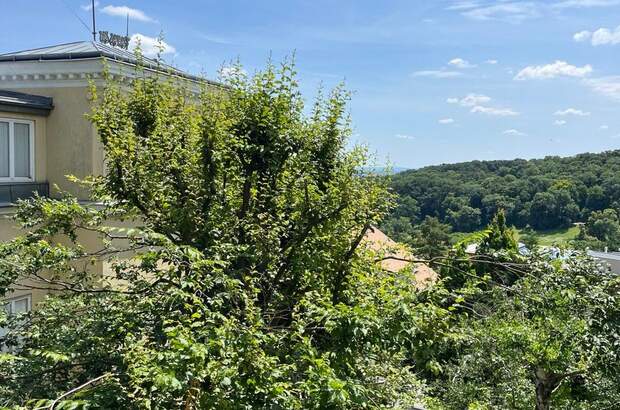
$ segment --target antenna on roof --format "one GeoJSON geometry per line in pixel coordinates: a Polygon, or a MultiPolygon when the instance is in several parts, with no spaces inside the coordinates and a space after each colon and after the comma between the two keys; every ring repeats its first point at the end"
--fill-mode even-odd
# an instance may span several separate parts
{"type": "Polygon", "coordinates": [[[126,37],[129,37],[129,13],[127,13],[126,20],[126,37]]]}
{"type": "Polygon", "coordinates": [[[91,0],[92,20],[92,31],[93,41],[96,41],[96,28],[95,9],[95,0],[91,0]]]}

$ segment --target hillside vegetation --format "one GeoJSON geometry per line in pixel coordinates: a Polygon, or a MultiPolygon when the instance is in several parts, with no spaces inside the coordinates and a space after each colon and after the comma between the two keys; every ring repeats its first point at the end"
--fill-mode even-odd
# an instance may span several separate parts
{"type": "MultiPolygon", "coordinates": [[[[515,233],[500,210],[486,228],[474,235],[478,242],[475,255],[465,255],[464,243],[450,248],[450,227],[429,215],[416,229],[415,254],[429,259],[440,280],[418,281],[419,261],[393,256],[402,249],[381,241],[367,242],[368,229],[384,219],[393,202],[385,178],[360,177],[369,157],[362,148],[348,149],[347,92],[340,87],[315,103],[311,116],[307,116],[293,66],[285,62],[277,69],[271,64],[249,78],[239,65],[225,81],[229,92],[206,91],[194,100],[175,82],[164,82],[160,76],[137,77],[129,87],[113,81],[93,91],[92,120],[107,158],[105,174],[84,181],[92,190],[94,206],[67,195],[60,198],[36,197],[18,204],[15,217],[21,228],[19,237],[0,243],[0,299],[10,295],[14,287],[50,292],[31,312],[0,312],[0,409],[172,409],[291,409],[367,410],[424,408],[429,410],[552,409],[609,410],[620,404],[620,277],[579,254],[564,263],[552,263],[541,253],[520,254],[515,233]],[[383,267],[388,259],[411,262],[397,273],[383,267]],[[103,238],[97,246],[82,241],[85,229],[103,238]],[[104,275],[90,267],[111,266],[104,275]]],[[[617,239],[620,228],[615,210],[592,212],[591,232],[617,239]]],[[[549,181],[553,195],[583,186],[569,178],[549,181]]],[[[522,234],[532,240],[531,229],[523,229],[522,234]]]]}
{"type": "Polygon", "coordinates": [[[550,230],[570,227],[572,223],[579,221],[587,222],[594,212],[609,209],[615,211],[620,208],[620,150],[595,154],[582,154],[571,157],[548,157],[532,160],[473,161],[464,163],[434,166],[398,173],[392,176],[391,187],[398,195],[398,204],[384,224],[384,229],[397,239],[406,238],[412,231],[414,226],[428,216],[436,217],[457,232],[472,232],[488,224],[499,208],[505,210],[508,224],[521,228],[528,226],[536,230],[550,230]]]}

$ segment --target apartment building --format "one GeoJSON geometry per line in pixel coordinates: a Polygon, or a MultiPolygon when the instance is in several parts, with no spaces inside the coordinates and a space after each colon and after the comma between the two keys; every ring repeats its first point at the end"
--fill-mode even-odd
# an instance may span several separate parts
{"type": "MultiPolygon", "coordinates": [[[[148,58],[142,58],[139,64],[142,70],[139,75],[136,69],[138,62],[134,53],[124,49],[93,41],[82,41],[22,51],[0,54],[0,241],[10,240],[19,234],[17,226],[10,218],[16,201],[33,195],[56,196],[59,190],[69,192],[82,201],[88,201],[89,196],[86,190],[68,181],[66,175],[74,175],[81,178],[90,175],[101,175],[104,171],[104,154],[94,126],[85,115],[90,111],[89,93],[91,81],[98,85],[103,84],[105,72],[116,82],[129,84],[136,75],[161,76],[178,80],[196,91],[208,81],[148,58]]],[[[17,285],[2,306],[12,314],[29,309],[48,292],[17,285]]],[[[100,241],[95,235],[85,233],[80,242],[94,249],[100,241]]],[[[106,266],[99,264],[92,267],[98,273],[105,273],[106,266]]]]}

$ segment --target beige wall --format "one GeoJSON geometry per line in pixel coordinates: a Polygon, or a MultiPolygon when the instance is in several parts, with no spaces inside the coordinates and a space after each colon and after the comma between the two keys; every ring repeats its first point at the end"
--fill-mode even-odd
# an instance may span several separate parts
{"type": "MultiPolygon", "coordinates": [[[[26,295],[31,295],[32,307],[36,306],[46,295],[53,291],[50,285],[38,281],[27,280],[17,283],[14,287],[14,291],[6,295],[3,299],[10,299],[26,295]],[[38,288],[48,288],[46,289],[36,289],[38,288]]],[[[76,267],[81,270],[91,271],[93,280],[105,280],[115,286],[125,286],[113,278],[113,260],[98,260],[93,263],[91,259],[87,258],[82,261],[76,263],[76,267]]],[[[25,233],[19,227],[18,223],[12,219],[14,212],[14,208],[0,208],[0,242],[10,241],[16,237],[25,233]]],[[[103,248],[103,237],[93,231],[79,230],[77,241],[87,252],[95,252],[103,248]]],[[[107,226],[123,227],[126,228],[136,226],[136,222],[126,221],[110,221],[107,226]]],[[[51,239],[51,243],[59,243],[70,246],[70,242],[67,237],[55,237],[51,239]]],[[[116,240],[112,243],[116,249],[126,249],[128,245],[128,241],[122,240],[116,240]]],[[[132,254],[130,251],[116,254],[116,258],[123,259],[131,259],[132,254]]]]}
{"type": "MultiPolygon", "coordinates": [[[[71,86],[52,86],[40,84],[35,87],[25,87],[19,84],[3,83],[0,88],[26,93],[45,96],[53,98],[54,107],[48,117],[9,113],[5,117],[14,118],[25,118],[35,121],[35,178],[37,182],[49,181],[50,193],[53,197],[57,192],[54,188],[55,184],[62,190],[71,193],[81,200],[88,200],[89,196],[87,190],[67,180],[66,175],[74,175],[79,178],[91,175],[101,175],[104,171],[104,153],[94,125],[85,117],[90,111],[89,90],[85,80],[70,80],[71,86]]],[[[10,208],[0,208],[0,241],[8,241],[18,236],[20,232],[15,222],[6,217],[14,211],[10,208]]],[[[16,283],[16,290],[5,298],[12,298],[24,295],[32,295],[32,307],[42,300],[49,291],[33,289],[27,289],[29,285],[37,285],[33,283],[24,283],[24,287],[16,283]]],[[[92,251],[101,248],[101,238],[92,232],[82,232],[78,240],[87,250],[92,251]]],[[[105,277],[111,272],[111,262],[98,262],[89,268],[96,276],[105,277]]],[[[122,256],[130,259],[130,254],[122,256]]]]}
{"type": "MultiPolygon", "coordinates": [[[[34,120],[35,138],[35,181],[40,182],[49,181],[51,194],[54,195],[54,185],[58,185],[63,190],[69,191],[80,199],[89,199],[86,190],[68,181],[65,175],[71,174],[81,177],[102,172],[103,154],[96,137],[94,126],[83,115],[89,111],[88,88],[86,86],[67,88],[36,88],[30,89],[16,88],[15,91],[53,97],[54,108],[48,117],[8,112],[0,112],[0,117],[34,120]]],[[[48,290],[32,288],[43,287],[41,283],[26,281],[15,286],[15,290],[5,298],[12,298],[30,294],[33,307],[48,294],[48,290]]],[[[14,210],[10,208],[0,208],[0,241],[10,241],[21,233],[16,222],[10,218],[14,210]]],[[[80,239],[88,249],[93,249],[101,243],[94,233],[84,233],[80,239]]],[[[102,273],[103,269],[102,263],[98,263],[91,267],[94,274],[102,273]]]]}

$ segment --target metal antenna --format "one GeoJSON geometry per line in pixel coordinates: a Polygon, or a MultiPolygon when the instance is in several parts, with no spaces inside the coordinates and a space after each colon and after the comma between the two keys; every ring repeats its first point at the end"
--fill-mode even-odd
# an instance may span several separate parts
{"type": "Polygon", "coordinates": [[[96,41],[96,29],[95,10],[95,0],[91,0],[92,18],[92,31],[93,41],[96,41]]]}
{"type": "Polygon", "coordinates": [[[129,37],[129,13],[127,13],[126,20],[126,37],[129,37]]]}

